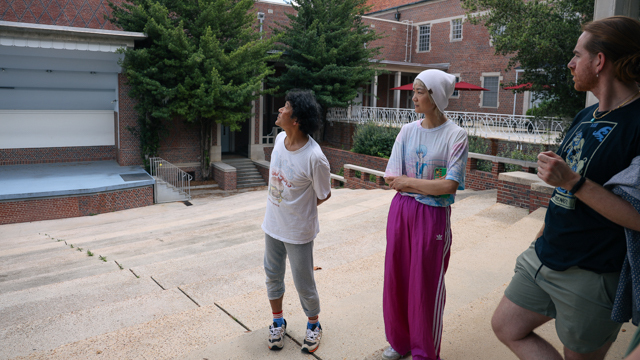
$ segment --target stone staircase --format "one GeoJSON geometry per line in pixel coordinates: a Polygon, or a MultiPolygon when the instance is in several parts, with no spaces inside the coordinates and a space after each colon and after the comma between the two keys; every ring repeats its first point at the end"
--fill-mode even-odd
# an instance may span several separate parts
{"type": "MultiPolygon", "coordinates": [[[[0,359],[312,359],[299,351],[306,320],[302,312],[289,271],[286,276],[288,290],[283,302],[289,337],[282,352],[269,352],[265,345],[270,317],[262,264],[264,235],[260,228],[264,215],[267,191],[254,191],[222,198],[194,198],[190,207],[175,202],[88,217],[6,225],[0,228],[0,359]]],[[[378,359],[386,344],[382,314],[382,294],[386,217],[394,191],[334,189],[331,200],[319,207],[321,232],[315,242],[316,279],[322,304],[323,343],[314,357],[318,359],[378,359]]],[[[453,246],[448,273],[442,356],[448,360],[515,358],[493,335],[488,321],[513,273],[515,258],[528,246],[544,220],[544,208],[533,212],[496,203],[496,191],[462,191],[452,207],[453,246]]],[[[620,359],[635,329],[627,323],[606,359],[620,359]]],[[[560,349],[552,321],[538,331],[560,349]]]]}
{"type": "Polygon", "coordinates": [[[234,158],[232,159],[224,159],[223,162],[236,168],[237,184],[237,188],[243,188],[265,186],[267,185],[262,177],[253,163],[253,161],[247,158],[234,158]]]}

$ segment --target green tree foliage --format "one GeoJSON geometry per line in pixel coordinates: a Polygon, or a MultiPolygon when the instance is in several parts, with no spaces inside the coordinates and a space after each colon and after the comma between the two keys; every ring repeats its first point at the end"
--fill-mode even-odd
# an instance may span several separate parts
{"type": "Polygon", "coordinates": [[[594,9],[594,0],[463,0],[463,6],[471,17],[471,22],[477,24],[482,22],[492,36],[496,54],[511,56],[507,70],[519,65],[524,69],[523,77],[519,77],[519,83],[533,83],[532,90],[546,103],[544,109],[536,115],[541,116],[555,116],[571,118],[585,106],[585,93],[575,91],[571,75],[567,65],[573,56],[572,52],[581,33],[581,24],[592,20],[594,9]]]}
{"type": "Polygon", "coordinates": [[[167,131],[166,123],[174,117],[178,117],[188,122],[199,124],[201,132],[201,162],[203,177],[209,173],[209,150],[212,143],[211,132],[213,124],[220,123],[236,131],[251,115],[251,102],[261,94],[261,82],[275,71],[266,63],[279,57],[267,53],[278,38],[263,40],[253,26],[256,16],[251,10],[254,2],[250,0],[130,0],[119,5],[110,4],[113,11],[110,21],[128,31],[143,32],[149,37],[132,49],[121,50],[125,55],[122,65],[131,87],[130,96],[137,100],[136,109],[139,115],[138,127],[135,131],[141,139],[143,155],[157,155],[160,139],[167,131]]]}
{"type": "Polygon", "coordinates": [[[367,0],[298,0],[292,3],[293,8],[297,11],[297,15],[287,14],[290,23],[281,25],[273,31],[282,35],[281,44],[285,54],[282,59],[287,69],[281,77],[270,79],[283,92],[296,88],[312,89],[323,110],[323,119],[326,119],[327,110],[332,107],[347,107],[356,96],[359,88],[371,82],[376,71],[369,60],[380,54],[380,47],[370,46],[373,41],[380,38],[372,29],[362,22],[362,17],[367,10],[367,0]]]}
{"type": "Polygon", "coordinates": [[[385,158],[389,158],[396,138],[401,128],[388,127],[384,127],[371,123],[367,124],[358,126],[353,136],[353,147],[351,151],[362,154],[376,156],[385,158]]]}

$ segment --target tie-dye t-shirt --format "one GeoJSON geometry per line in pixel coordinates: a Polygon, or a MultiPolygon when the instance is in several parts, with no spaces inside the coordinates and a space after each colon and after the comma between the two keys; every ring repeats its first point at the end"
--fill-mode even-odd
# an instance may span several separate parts
{"type": "MultiPolygon", "coordinates": [[[[433,180],[436,176],[436,171],[440,172],[440,168],[446,168],[446,174],[445,179],[453,180],[459,183],[458,190],[464,190],[465,171],[468,154],[468,141],[466,131],[448,119],[443,125],[430,129],[426,129],[421,126],[422,119],[403,126],[396,139],[385,173],[385,177],[405,175],[414,178],[433,180]]],[[[411,196],[421,203],[432,206],[445,207],[454,203],[455,195],[434,196],[403,192],[403,196],[411,196]]]]}

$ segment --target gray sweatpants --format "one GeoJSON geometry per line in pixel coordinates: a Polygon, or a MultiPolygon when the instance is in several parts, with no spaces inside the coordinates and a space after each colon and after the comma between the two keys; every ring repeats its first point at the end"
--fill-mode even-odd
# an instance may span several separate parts
{"type": "Polygon", "coordinates": [[[265,246],[264,265],[266,276],[266,283],[269,300],[276,300],[283,296],[285,292],[285,286],[284,279],[286,267],[286,259],[288,255],[294,282],[304,311],[307,317],[313,317],[319,314],[320,310],[319,299],[314,278],[313,261],[313,247],[314,241],[301,245],[285,243],[269,236],[265,233],[265,246]]]}

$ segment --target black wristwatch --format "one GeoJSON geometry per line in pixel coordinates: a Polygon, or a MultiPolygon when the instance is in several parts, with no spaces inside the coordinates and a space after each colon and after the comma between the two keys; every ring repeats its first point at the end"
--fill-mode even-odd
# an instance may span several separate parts
{"type": "Polygon", "coordinates": [[[569,190],[570,193],[575,195],[575,194],[583,185],[586,181],[586,177],[582,176],[581,176],[577,183],[569,190]]]}

